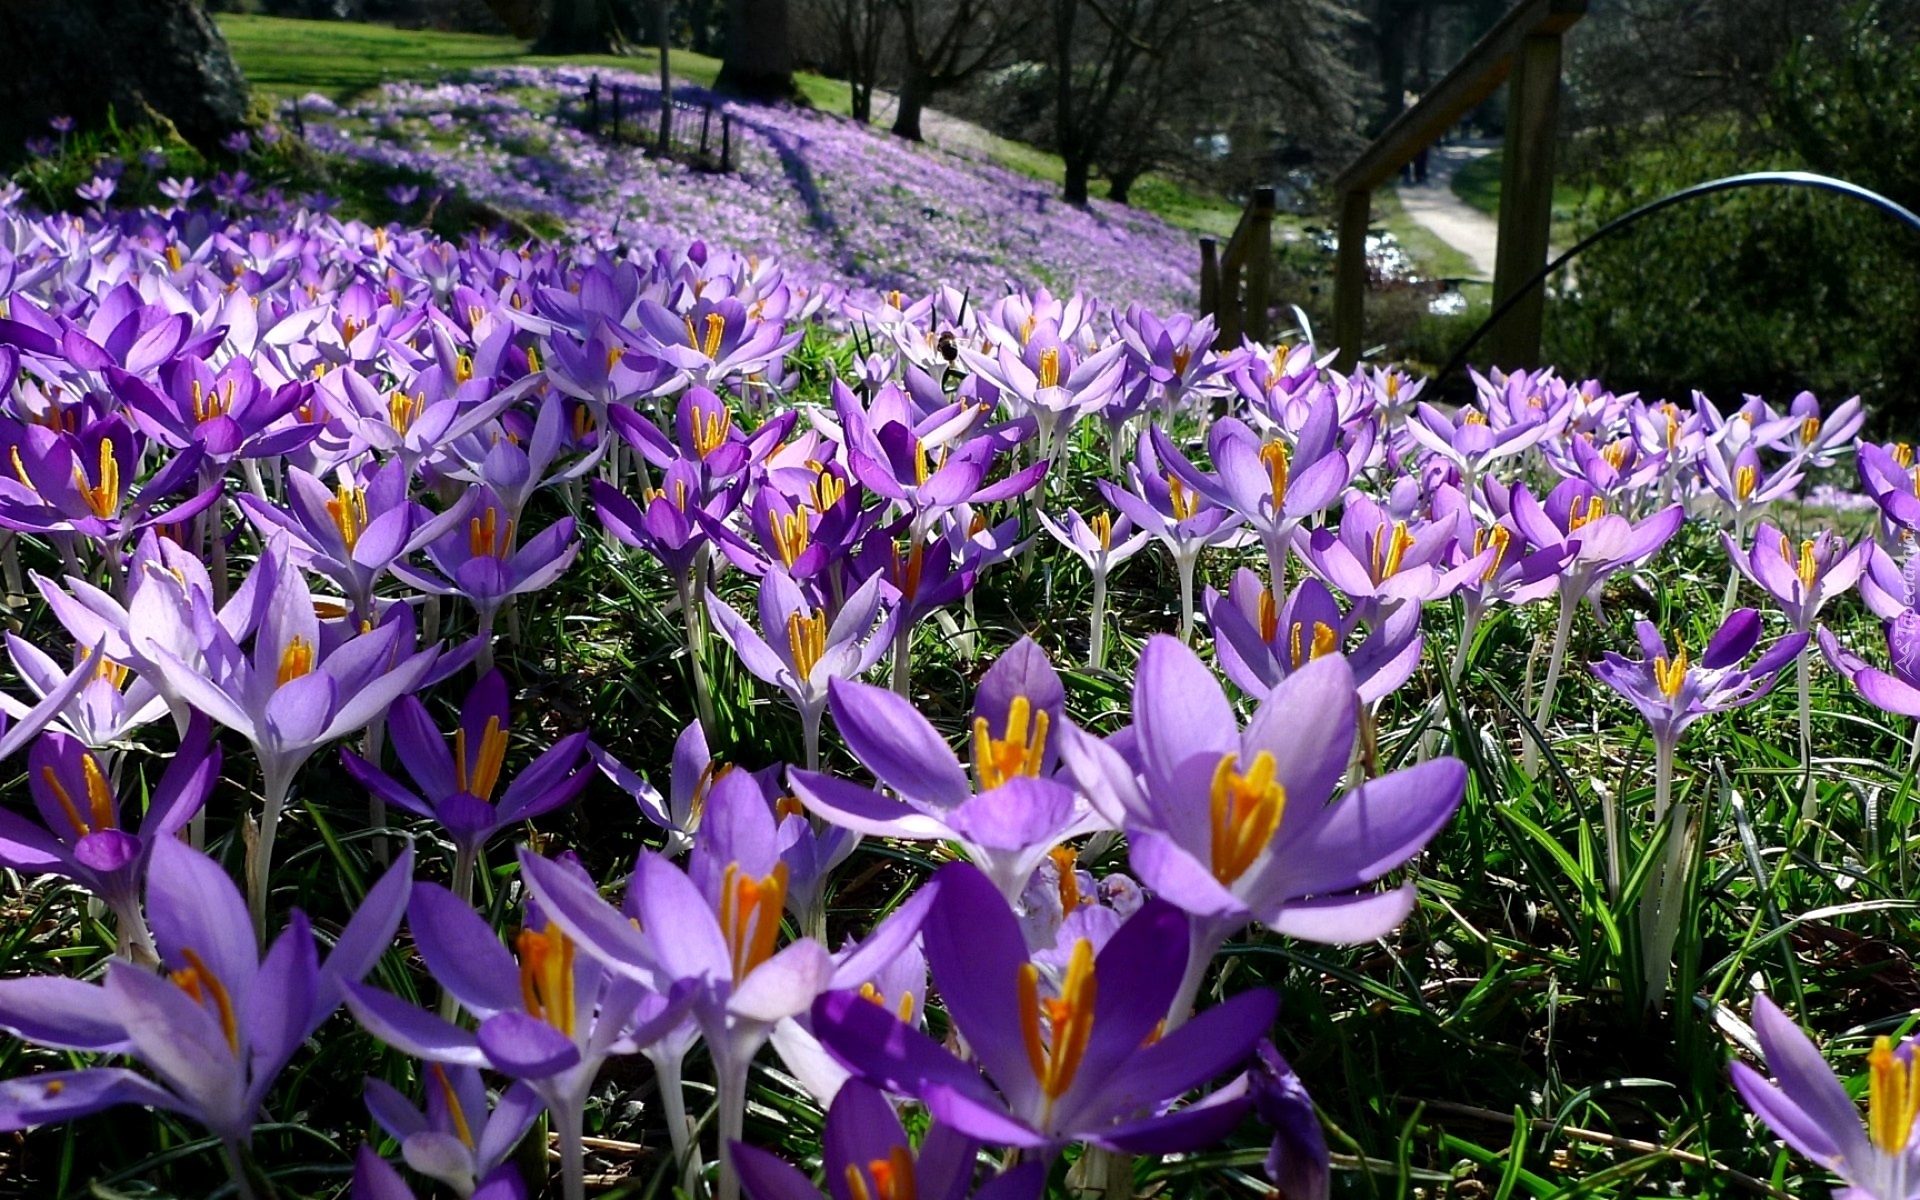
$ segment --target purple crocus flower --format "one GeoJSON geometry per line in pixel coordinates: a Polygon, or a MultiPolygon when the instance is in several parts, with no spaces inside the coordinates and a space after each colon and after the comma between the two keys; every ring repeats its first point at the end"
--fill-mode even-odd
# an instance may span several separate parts
{"type": "MultiPolygon", "coordinates": [[[[1694,827],[1689,822],[1689,806],[1671,804],[1675,751],[1685,728],[1706,715],[1749,705],[1765,696],[1808,641],[1807,633],[1794,633],[1780,639],[1748,668],[1739,666],[1759,641],[1760,619],[1756,610],[1742,609],[1730,614],[1711,640],[1697,665],[1689,661],[1684,644],[1672,655],[1652,622],[1640,621],[1636,627],[1644,657],[1638,662],[1610,652],[1590,667],[1596,676],[1635,705],[1648,722],[1655,747],[1655,795],[1651,818],[1656,827],[1672,819],[1660,860],[1644,885],[1638,907],[1642,936],[1644,1005],[1656,1009],[1664,1000],[1673,947],[1678,937],[1694,827]]],[[[1606,875],[1611,896],[1618,897],[1624,870],[1618,816],[1610,799],[1605,809],[1606,875]]]]}
{"type": "Polygon", "coordinates": [[[635,800],[643,816],[669,835],[664,852],[674,858],[690,849],[714,784],[734,768],[713,758],[702,723],[695,719],[677,736],[672,755],[668,794],[664,798],[658,789],[597,744],[588,744],[588,753],[603,774],[635,800]]]}
{"type": "MultiPolygon", "coordinates": [[[[829,1109],[823,1135],[823,1170],[831,1200],[1040,1200],[1047,1171],[1038,1161],[1021,1164],[993,1178],[976,1191],[972,1186],[979,1142],[935,1122],[916,1153],[887,1097],[870,1085],[854,1080],[840,1089],[829,1109]]],[[[823,1194],[800,1171],[766,1150],[736,1142],[732,1152],[749,1200],[823,1200],[823,1194]]]]}
{"type": "Polygon", "coordinates": [[[28,784],[41,824],[0,808],[0,864],[27,873],[66,876],[96,896],[115,914],[123,957],[137,952],[150,961],[158,958],[139,903],[148,859],[156,842],[177,833],[203,805],[220,773],[221,750],[208,742],[204,718],[189,735],[153,789],[138,834],[125,829],[121,820],[122,800],[99,756],[78,740],[56,732],[43,733],[28,755],[28,784]]]}
{"type": "Polygon", "coordinates": [[[112,754],[112,747],[130,740],[137,730],[167,713],[166,701],[151,684],[131,673],[128,667],[105,656],[96,656],[85,643],[76,644],[72,668],[64,669],[51,657],[10,632],[3,639],[16,672],[33,697],[34,704],[0,693],[0,715],[23,719],[35,706],[69,685],[77,674],[87,679],[54,716],[51,725],[78,738],[89,747],[112,754]]]}
{"type": "Polygon", "coordinates": [[[287,478],[287,504],[283,507],[246,493],[237,498],[241,508],[266,537],[284,528],[293,560],[300,568],[320,574],[341,588],[356,622],[373,617],[375,587],[382,576],[397,562],[448,533],[465,518],[475,493],[470,492],[452,507],[437,516],[410,498],[406,466],[391,462],[363,475],[345,466],[339,468],[334,488],[299,467],[289,467],[287,478]]]}
{"type": "Polygon", "coordinates": [[[1208,448],[1218,475],[1208,475],[1196,469],[1157,426],[1151,432],[1160,460],[1192,490],[1241,517],[1260,536],[1268,556],[1270,585],[1280,587],[1289,544],[1300,524],[1331,507],[1354,477],[1354,465],[1338,443],[1340,429],[1336,404],[1331,394],[1324,394],[1311,406],[1306,422],[1292,440],[1265,440],[1236,418],[1216,420],[1208,431],[1208,448]]]}
{"type": "Polygon", "coordinates": [[[561,807],[575,798],[591,777],[582,769],[588,734],[583,730],[559,739],[513,778],[496,801],[494,797],[507,752],[510,722],[508,689],[504,677],[495,669],[484,674],[467,695],[453,739],[452,753],[425,706],[411,694],[395,700],[387,715],[387,726],[396,756],[419,791],[411,790],[351,750],[341,751],[348,774],[387,803],[441,823],[455,843],[454,892],[469,899],[473,866],[485,842],[503,829],[561,807]]]}
{"type": "Polygon", "coordinates": [[[1151,438],[1144,433],[1139,440],[1135,461],[1127,465],[1127,487],[1103,478],[1095,481],[1107,503],[1130,519],[1136,526],[1164,544],[1174,561],[1179,579],[1182,609],[1181,634],[1183,642],[1191,637],[1193,621],[1193,578],[1199,555],[1207,546],[1220,544],[1239,535],[1242,516],[1212,502],[1183,482],[1178,472],[1164,468],[1151,438]]]}
{"type": "Polygon", "coordinates": [[[1368,496],[1351,491],[1345,500],[1338,529],[1297,530],[1294,540],[1309,571],[1352,600],[1360,621],[1377,626],[1400,610],[1449,595],[1473,573],[1473,564],[1441,569],[1455,540],[1457,515],[1444,512],[1428,522],[1401,518],[1368,496]]]}
{"type": "Polygon", "coordinates": [[[248,847],[248,901],[263,928],[269,866],[279,817],[296,772],[322,744],[361,729],[422,680],[438,656],[437,648],[414,653],[412,626],[402,608],[368,631],[347,637],[324,637],[307,581],[293,564],[283,534],[271,542],[249,581],[261,597],[264,610],[249,655],[222,624],[199,621],[162,603],[152,607],[157,623],[135,629],[140,648],[178,696],[216,722],[250,741],[263,773],[265,805],[258,838],[248,847]],[[172,646],[198,643],[203,661],[191,665],[172,646]],[[193,622],[184,628],[169,628],[163,622],[193,622]]]}
{"type": "Polygon", "coordinates": [[[119,1104],[134,1103],[178,1113],[205,1126],[223,1143],[242,1195],[249,1194],[240,1160],[265,1096],[289,1059],[341,1002],[344,989],[369,971],[394,938],[412,871],[411,849],[374,885],[322,963],[306,918],[296,909],[286,929],[261,956],[243,897],[218,864],[171,837],[153,843],[147,882],[147,911],[164,974],[118,960],[109,965],[104,986],[58,977],[34,977],[0,981],[0,1025],[25,1040],[64,1049],[131,1055],[158,1076],[158,1084],[128,1069],[101,1067],[43,1073],[0,1083],[0,1129],[17,1130],[82,1117],[119,1104]]]}
{"type": "Polygon", "coordinates": [[[1724,532],[1721,539],[1733,564],[1778,603],[1796,632],[1809,633],[1819,611],[1829,600],[1850,590],[1866,568],[1873,545],[1869,540],[1849,547],[1846,541],[1828,531],[1795,543],[1778,529],[1763,521],[1756,527],[1751,550],[1743,549],[1724,532]]]}
{"type": "MultiPolygon", "coordinates": [[[[408,925],[431,974],[477,1021],[476,1029],[466,1029],[371,987],[350,986],[346,1000],[359,1023],[387,1044],[428,1062],[498,1071],[526,1084],[548,1108],[560,1137],[566,1200],[579,1200],[584,1194],[581,1126],[584,1104],[604,1062],[611,1055],[638,1052],[681,1021],[688,999],[682,992],[664,996],[637,979],[609,972],[593,954],[579,954],[574,940],[542,907],[530,904],[511,954],[488,923],[452,892],[429,882],[415,885],[407,907],[408,925]]],[[[594,886],[577,863],[538,861],[589,890],[594,886]]]]}
{"type": "Polygon", "coordinates": [[[1455,758],[1436,759],[1375,779],[1330,803],[1351,758],[1360,706],[1352,670],[1343,655],[1327,654],[1304,664],[1267,693],[1243,732],[1220,685],[1193,652],[1171,638],[1156,635],[1143,650],[1133,689],[1134,726],[1106,742],[1076,732],[1067,737],[1062,752],[1074,775],[1111,820],[1128,830],[1132,868],[1147,887],[1188,914],[1193,952],[1169,1019],[1178,1023],[1193,1003],[1206,967],[1225,938],[1255,919],[1282,935],[1335,944],[1361,943],[1383,936],[1407,917],[1416,899],[1412,883],[1379,893],[1368,886],[1413,858],[1449,819],[1464,795],[1465,767],[1455,758]]]}
{"type": "Polygon", "coordinates": [[[1257,1049],[1257,1063],[1253,1079],[1254,1110],[1275,1134],[1264,1165],[1268,1178],[1278,1190],[1278,1200],[1329,1200],[1331,1178],[1329,1149],[1313,1101],[1296,1073],[1270,1041],[1262,1040],[1257,1049]]]}
{"type": "MultiPolygon", "coordinates": [[[[1331,592],[1318,579],[1305,578],[1282,603],[1251,569],[1242,567],[1235,572],[1224,595],[1209,588],[1203,603],[1213,635],[1218,666],[1229,679],[1251,696],[1263,696],[1287,676],[1315,658],[1341,652],[1359,624],[1357,613],[1342,613],[1331,592]]],[[[1406,604],[1381,621],[1348,656],[1362,704],[1373,704],[1400,687],[1418,668],[1425,642],[1420,630],[1421,607],[1406,604]]]]}
{"type": "Polygon", "coordinates": [[[972,778],[935,728],[907,700],[892,691],[848,680],[834,680],[829,686],[834,721],[851,751],[896,797],[808,770],[791,772],[794,790],[811,811],[829,822],[867,835],[917,840],[957,840],[1010,900],[1016,899],[1042,858],[1059,843],[1103,825],[1103,819],[1063,780],[1055,778],[1061,739],[1066,736],[1065,689],[1044,653],[1031,639],[1024,638],[1001,656],[980,680],[970,727],[972,778]]]}
{"type": "Polygon", "coordinates": [[[1754,997],[1753,1022],[1772,1080],[1740,1061],[1731,1065],[1733,1085],[1748,1108],[1793,1149],[1841,1177],[1847,1186],[1835,1189],[1835,1200],[1911,1200],[1920,1195],[1920,1125],[1916,1125],[1916,1109],[1920,1107],[1920,1064],[1916,1064],[1916,1039],[1910,1037],[1895,1045],[1890,1037],[1879,1035],[1868,1055],[1868,1107],[1864,1129],[1853,1098],[1813,1041],[1763,993],[1754,997]]]}
{"type": "Polygon", "coordinates": [[[985,1142],[1029,1150],[1048,1162],[1067,1142],[1080,1141],[1124,1153],[1173,1153],[1210,1143],[1236,1124],[1250,1106],[1244,1075],[1195,1104],[1168,1110],[1174,1100],[1241,1065],[1278,1010],[1277,996],[1264,989],[1249,990],[1160,1036],[1189,951],[1183,914],[1165,901],[1150,900],[1096,951],[1090,939],[1076,940],[1063,971],[1047,972],[1031,958],[1017,918],[993,882],[970,863],[945,866],[933,879],[940,887],[923,928],[927,956],[943,1005],[978,1063],[963,1062],[937,1042],[854,992],[829,993],[814,1005],[813,1026],[821,1041],[857,1074],[889,1091],[921,1099],[937,1121],[985,1142]]]}
{"type": "Polygon", "coordinates": [[[1424,401],[1416,405],[1404,427],[1407,433],[1424,448],[1458,466],[1462,479],[1462,491],[1472,496],[1476,482],[1497,460],[1524,452],[1555,433],[1565,424],[1548,419],[1508,422],[1496,428],[1481,408],[1466,404],[1450,416],[1424,401]]]}
{"type": "Polygon", "coordinates": [[[1684,643],[1671,652],[1655,625],[1645,620],[1635,623],[1643,658],[1635,660],[1610,652],[1591,667],[1596,676],[1635,706],[1647,720],[1656,745],[1672,751],[1689,725],[1707,715],[1746,706],[1764,697],[1809,638],[1804,632],[1781,637],[1747,668],[1739,666],[1757,646],[1762,625],[1757,610],[1741,609],[1731,613],[1712,638],[1697,662],[1690,660],[1684,643]]]}
{"type": "Polygon", "coordinates": [[[1098,513],[1089,521],[1076,509],[1069,510],[1064,521],[1058,521],[1036,508],[1035,516],[1048,533],[1085,563],[1091,574],[1094,587],[1091,606],[1088,665],[1097,669],[1104,664],[1105,618],[1108,579],[1111,572],[1138,552],[1151,536],[1143,530],[1134,533],[1132,521],[1123,514],[1116,523],[1108,513],[1098,513]]]}
{"type": "Polygon", "coordinates": [[[495,1171],[503,1166],[543,1107],[537,1094],[525,1082],[515,1082],[490,1110],[482,1075],[475,1067],[428,1062],[422,1074],[425,1091],[424,1111],[386,1082],[369,1077],[365,1083],[365,1101],[376,1122],[400,1144],[402,1156],[412,1169],[447,1185],[462,1197],[471,1197],[495,1171]]]}
{"type": "MultiPolygon", "coordinates": [[[[521,544],[516,520],[507,514],[506,506],[490,488],[477,486],[467,510],[466,529],[455,526],[425,546],[425,552],[438,574],[397,562],[390,568],[397,577],[425,591],[442,595],[457,594],[468,600],[478,616],[481,637],[489,640],[497,613],[510,597],[546,588],[569,568],[580,548],[574,517],[564,517],[521,544]]],[[[482,663],[491,666],[490,643],[482,654],[482,663]]]]}
{"type": "Polygon", "coordinates": [[[820,721],[827,705],[829,680],[864,675],[885,652],[894,617],[892,603],[883,594],[884,581],[877,573],[853,593],[830,622],[826,611],[812,603],[784,570],[770,567],[756,595],[762,633],[754,630],[736,611],[710,592],[707,597],[708,613],[751,674],[780,689],[801,714],[809,769],[817,769],[820,721]]]}
{"type": "MultiPolygon", "coordinates": [[[[1732,513],[1736,540],[1744,540],[1744,534],[1753,517],[1773,501],[1794,492],[1804,477],[1804,468],[1794,463],[1769,474],[1762,465],[1754,445],[1748,443],[1729,456],[1724,444],[1711,444],[1702,461],[1703,477],[1710,492],[1721,500],[1732,513]]],[[[1735,421],[1731,424],[1738,427],[1743,422],[1735,421]]]]}
{"type": "MultiPolygon", "coordinates": [[[[398,1171],[384,1160],[368,1145],[362,1145],[357,1155],[348,1200],[417,1200],[414,1194],[398,1171]]],[[[527,1200],[527,1189],[516,1167],[509,1162],[496,1167],[467,1194],[470,1200],[527,1200]]]]}

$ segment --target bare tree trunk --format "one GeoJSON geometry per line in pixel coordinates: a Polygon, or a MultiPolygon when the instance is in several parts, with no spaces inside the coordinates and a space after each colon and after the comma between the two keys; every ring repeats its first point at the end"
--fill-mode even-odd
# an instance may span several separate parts
{"type": "Polygon", "coordinates": [[[715,84],[719,90],[755,99],[789,99],[796,94],[793,79],[793,62],[787,0],[732,0],[727,53],[715,84]]]}
{"type": "Polygon", "coordinates": [[[1091,163],[1083,154],[1076,152],[1071,155],[1063,154],[1064,177],[1063,182],[1063,199],[1070,204],[1085,206],[1090,198],[1091,163]]]}
{"type": "Polygon", "coordinates": [[[1123,206],[1129,204],[1130,189],[1137,180],[1140,173],[1132,171],[1118,171],[1109,169],[1108,199],[1123,206]]]}
{"type": "Polygon", "coordinates": [[[104,124],[110,109],[123,126],[153,119],[169,120],[185,138],[205,150],[213,150],[223,137],[246,126],[248,89],[220,33],[197,0],[0,0],[0,151],[47,132],[49,118],[69,115],[85,125],[104,124]]]}
{"type": "Polygon", "coordinates": [[[923,141],[921,117],[931,90],[924,71],[909,62],[898,97],[898,108],[891,132],[896,136],[914,141],[923,141]]]}
{"type": "Polygon", "coordinates": [[[656,0],[656,11],[660,73],[660,96],[661,106],[657,138],[659,151],[663,156],[668,152],[672,119],[672,93],[670,69],[671,11],[671,0],[656,0]]]}
{"type": "Polygon", "coordinates": [[[625,45],[615,29],[611,7],[606,0],[553,0],[549,18],[545,31],[533,48],[538,54],[624,53],[625,45]]]}

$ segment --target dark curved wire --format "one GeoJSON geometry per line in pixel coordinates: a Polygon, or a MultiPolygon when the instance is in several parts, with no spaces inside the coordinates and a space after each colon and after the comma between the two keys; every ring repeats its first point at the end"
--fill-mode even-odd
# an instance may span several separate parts
{"type": "Polygon", "coordinates": [[[1502,301],[1434,378],[1437,384],[1460,368],[1473,348],[1513,307],[1573,257],[1613,233],[1661,210],[1713,193],[1758,186],[1807,187],[1853,197],[1874,205],[1920,233],[1920,215],[1884,195],[1848,181],[1809,172],[1791,171],[1769,171],[1725,177],[1694,185],[1640,206],[1613,219],[1552,260],[1512,294],[1502,301]]]}

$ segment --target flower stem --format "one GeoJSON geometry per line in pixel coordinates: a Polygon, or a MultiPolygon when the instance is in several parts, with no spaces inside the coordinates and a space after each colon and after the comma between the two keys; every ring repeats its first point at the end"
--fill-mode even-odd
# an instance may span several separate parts
{"type": "Polygon", "coordinates": [[[551,1107],[552,1119],[559,1142],[562,1162],[562,1183],[564,1200],[585,1200],[583,1117],[580,1104],[577,1100],[570,1103],[551,1107]]]}
{"type": "Polygon", "coordinates": [[[266,910],[272,854],[277,828],[292,781],[292,772],[282,767],[269,767],[265,773],[262,817],[254,837],[248,845],[245,862],[249,907],[257,938],[264,946],[266,932],[266,910]]]}
{"type": "Polygon", "coordinates": [[[749,1067],[749,1060],[733,1054],[716,1055],[718,1070],[718,1120],[720,1151],[720,1165],[718,1200],[740,1200],[740,1182],[733,1160],[733,1143],[742,1139],[749,1067]]]}
{"type": "Polygon", "coordinates": [[[1811,758],[1811,704],[1810,687],[1812,642],[1801,647],[1796,663],[1800,746],[1805,784],[1800,820],[1807,821],[1813,819],[1816,800],[1816,791],[1811,758]]]}
{"type": "MultiPolygon", "coordinates": [[[[385,735],[385,712],[374,717],[365,730],[362,754],[367,762],[376,766],[380,763],[385,735]]],[[[378,793],[368,790],[368,824],[370,829],[383,830],[387,827],[387,810],[385,801],[378,793]]],[[[377,862],[384,866],[390,861],[390,847],[386,838],[377,836],[372,843],[372,851],[377,862]]]]}
{"type": "Polygon", "coordinates": [[[1104,658],[1105,611],[1107,602],[1107,590],[1106,571],[1097,569],[1094,573],[1094,584],[1089,634],[1088,667],[1095,670],[1102,666],[1104,658]]]}
{"type": "Polygon", "coordinates": [[[120,957],[139,965],[150,966],[158,964],[159,959],[156,946],[138,900],[129,898],[126,902],[113,906],[118,941],[117,952],[120,957]]]}
{"type": "Polygon", "coordinates": [[[818,704],[801,706],[801,714],[807,767],[809,771],[818,772],[820,765],[820,746],[822,710],[818,704]]]}
{"type": "Polygon", "coordinates": [[[1207,971],[1228,931],[1219,930],[1212,922],[1202,923],[1197,917],[1189,920],[1190,937],[1188,959],[1180,985],[1170,1006],[1164,1032],[1170,1033],[1181,1025],[1191,1016],[1207,971]]]}
{"type": "MultiPolygon", "coordinates": [[[[1730,564],[1728,580],[1724,594],[1720,619],[1723,624],[1737,602],[1740,571],[1737,563],[1730,564]]],[[[1733,540],[1736,546],[1743,546],[1745,522],[1741,517],[1736,516],[1733,540]]]]}
{"type": "Polygon", "coordinates": [[[1457,687],[1464,673],[1481,617],[1481,609],[1477,604],[1468,603],[1465,608],[1459,639],[1449,670],[1449,683],[1457,687]]]}
{"type": "MultiPolygon", "coordinates": [[[[1553,710],[1554,700],[1566,653],[1572,625],[1580,601],[1578,596],[1564,589],[1560,595],[1561,607],[1550,654],[1548,668],[1534,719],[1535,728],[1544,738],[1553,710]]],[[[1522,757],[1523,770],[1530,778],[1536,774],[1540,763],[1540,742],[1532,738],[1527,738],[1522,757]]]]}
{"type": "Polygon", "coordinates": [[[704,628],[701,611],[695,603],[693,577],[698,565],[686,572],[676,576],[675,583],[683,614],[689,666],[694,688],[697,712],[703,728],[710,737],[715,731],[716,721],[711,693],[704,666],[704,628]]]}
{"type": "Polygon", "coordinates": [[[234,1183],[237,1200],[256,1200],[257,1194],[245,1165],[244,1154],[239,1142],[223,1142],[223,1148],[234,1183]]]}
{"type": "Polygon", "coordinates": [[[675,1161],[684,1171],[686,1194],[692,1196],[699,1194],[695,1181],[704,1172],[697,1160],[697,1148],[691,1145],[690,1124],[685,1103],[684,1084],[682,1075],[684,1059],[680,1053],[669,1052],[648,1056],[653,1059],[663,1112],[675,1161]]]}
{"type": "Polygon", "coordinates": [[[1183,644],[1191,645],[1194,623],[1194,581],[1197,562],[1197,551],[1175,553],[1175,557],[1180,589],[1181,613],[1180,637],[1183,644]]]}

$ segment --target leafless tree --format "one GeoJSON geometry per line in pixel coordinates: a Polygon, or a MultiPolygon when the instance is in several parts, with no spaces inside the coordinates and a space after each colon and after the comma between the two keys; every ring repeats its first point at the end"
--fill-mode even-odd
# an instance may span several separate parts
{"type": "Polygon", "coordinates": [[[850,91],[850,115],[864,123],[871,120],[873,95],[892,54],[899,7],[897,0],[798,0],[801,56],[825,68],[826,73],[847,79],[850,91]]]}
{"type": "Polygon", "coordinates": [[[731,0],[727,50],[716,84],[718,89],[754,99],[782,99],[794,95],[793,54],[788,0],[731,0]]]}
{"type": "Polygon", "coordinates": [[[928,102],[938,93],[964,84],[984,71],[1004,64],[1014,52],[1031,41],[1037,7],[1029,0],[894,0],[900,12],[901,68],[902,77],[893,134],[913,140],[922,139],[922,115],[928,102]]]}

